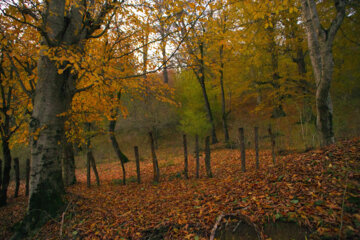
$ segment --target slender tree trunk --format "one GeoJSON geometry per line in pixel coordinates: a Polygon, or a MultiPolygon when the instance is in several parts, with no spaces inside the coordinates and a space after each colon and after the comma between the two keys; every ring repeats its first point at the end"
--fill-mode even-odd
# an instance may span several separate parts
{"type": "Polygon", "coordinates": [[[200,52],[201,56],[200,61],[200,74],[201,75],[197,74],[197,78],[201,86],[202,91],[205,103],[205,105],[209,122],[210,122],[212,130],[212,143],[214,144],[218,142],[216,134],[216,130],[214,121],[211,109],[210,104],[207,93],[206,89],[205,80],[205,72],[204,53],[204,49],[203,44],[200,44],[199,49],[200,47],[200,52]]]}
{"type": "Polygon", "coordinates": [[[211,169],[211,163],[210,146],[210,138],[208,135],[205,140],[205,163],[207,175],[210,178],[214,177],[213,176],[211,169]]]}
{"type": "Polygon", "coordinates": [[[226,103],[225,99],[224,82],[223,84],[224,76],[224,71],[223,54],[223,50],[224,46],[222,44],[220,47],[220,71],[219,69],[220,75],[220,83],[221,91],[222,109],[222,118],[223,124],[224,136],[225,142],[229,142],[229,135],[227,121],[227,116],[228,114],[226,110],[226,103]]]}
{"type": "Polygon", "coordinates": [[[20,173],[19,160],[18,158],[14,158],[14,164],[15,180],[15,187],[14,198],[18,197],[19,190],[20,184],[20,173]]]}
{"type": "Polygon", "coordinates": [[[259,167],[259,149],[258,136],[258,132],[259,128],[257,127],[254,128],[255,141],[255,145],[256,161],[256,168],[258,171],[259,167]]]}
{"type": "Polygon", "coordinates": [[[246,158],[245,153],[245,143],[244,134],[244,130],[243,128],[239,128],[239,140],[240,144],[241,158],[241,164],[242,172],[246,172],[246,161],[245,156],[246,158]]]}
{"type": "Polygon", "coordinates": [[[199,138],[197,134],[195,137],[195,150],[196,166],[196,178],[199,178],[200,176],[199,171],[200,173],[200,165],[199,150],[199,138]]]}
{"type": "Polygon", "coordinates": [[[153,163],[153,168],[154,180],[155,182],[159,182],[160,180],[160,174],[159,170],[158,161],[156,155],[155,149],[153,136],[152,132],[149,132],[150,142],[151,146],[151,150],[153,163]]]}
{"type": "Polygon", "coordinates": [[[76,183],[75,166],[75,160],[74,151],[72,143],[68,142],[64,136],[63,147],[63,181],[66,187],[74,184],[76,183]]]}
{"type": "Polygon", "coordinates": [[[89,158],[88,162],[89,161],[94,173],[96,180],[97,185],[99,186],[100,184],[99,174],[98,173],[95,160],[91,149],[89,149],[87,155],[88,160],[89,158]]]}
{"type": "Polygon", "coordinates": [[[272,156],[273,163],[275,166],[276,161],[275,148],[275,137],[272,131],[272,129],[270,125],[269,124],[268,131],[271,142],[271,146],[272,156]]]}
{"type": "Polygon", "coordinates": [[[11,163],[12,157],[11,159],[11,154],[9,146],[9,143],[7,138],[3,138],[2,141],[2,146],[4,161],[4,165],[3,176],[0,194],[0,207],[6,205],[7,201],[7,193],[8,187],[10,180],[11,163]]]}
{"type": "Polygon", "coordinates": [[[125,186],[126,182],[126,174],[125,163],[129,161],[129,160],[126,156],[120,149],[116,137],[114,133],[116,124],[116,120],[111,120],[109,124],[109,131],[110,139],[112,143],[112,145],[120,161],[122,169],[123,177],[123,183],[125,186]]]}
{"type": "Polygon", "coordinates": [[[186,179],[188,179],[189,178],[188,173],[188,159],[187,144],[187,139],[185,133],[183,136],[184,155],[184,174],[186,179]]]}
{"type": "Polygon", "coordinates": [[[29,194],[29,189],[30,173],[30,159],[28,159],[30,158],[26,159],[26,171],[25,182],[26,180],[25,187],[25,195],[28,196],[29,194]]]}
{"type": "Polygon", "coordinates": [[[140,162],[138,148],[136,145],[134,148],[135,155],[136,165],[137,177],[137,181],[139,185],[141,183],[140,168],[140,162]]]}
{"type": "Polygon", "coordinates": [[[336,14],[328,29],[324,28],[321,24],[317,10],[315,0],[301,0],[303,16],[307,35],[309,51],[317,88],[316,91],[317,126],[321,140],[321,146],[325,146],[334,143],[333,122],[333,108],[330,93],[330,89],[334,65],[333,59],[332,48],[333,42],[337,32],[341,25],[345,16],[346,0],[334,0],[335,10],[336,8],[336,14]]]}

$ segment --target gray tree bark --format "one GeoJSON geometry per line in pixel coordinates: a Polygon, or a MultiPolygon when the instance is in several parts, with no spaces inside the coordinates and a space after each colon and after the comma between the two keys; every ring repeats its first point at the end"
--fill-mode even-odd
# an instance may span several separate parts
{"type": "Polygon", "coordinates": [[[76,183],[75,166],[75,160],[74,151],[72,143],[67,142],[66,139],[65,139],[62,144],[63,144],[63,162],[62,166],[63,174],[63,181],[66,187],[74,184],[76,183]]]}
{"type": "Polygon", "coordinates": [[[91,35],[98,29],[100,29],[106,15],[114,6],[106,1],[97,13],[91,14],[87,11],[86,1],[79,0],[75,2],[68,12],[65,8],[65,0],[50,0],[45,2],[40,16],[37,12],[32,12],[29,8],[27,13],[14,2],[15,9],[24,14],[28,14],[32,17],[36,15],[41,23],[37,29],[42,36],[40,53],[38,63],[38,78],[35,92],[34,107],[30,123],[31,139],[31,171],[29,199],[27,213],[13,239],[23,239],[29,232],[34,230],[41,226],[48,220],[49,216],[55,216],[60,208],[64,205],[64,185],[62,179],[61,156],[61,146],[59,143],[62,139],[64,128],[64,118],[60,114],[66,112],[70,107],[72,97],[75,93],[75,84],[76,76],[71,73],[70,67],[62,73],[58,72],[59,67],[57,62],[51,59],[47,53],[48,49],[53,49],[60,46],[64,48],[71,47],[78,48],[81,53],[81,44],[87,39],[91,37],[98,37],[91,35]]]}
{"type": "Polygon", "coordinates": [[[309,51],[315,79],[316,87],[316,99],[317,121],[317,126],[321,139],[320,146],[325,146],[334,143],[333,122],[333,108],[330,93],[330,89],[332,78],[334,64],[333,59],[332,47],[335,36],[343,21],[345,14],[346,0],[333,0],[336,10],[336,16],[332,21],[330,26],[327,30],[322,26],[320,21],[316,6],[316,2],[313,0],[301,0],[303,17],[304,19],[307,36],[309,51]]]}

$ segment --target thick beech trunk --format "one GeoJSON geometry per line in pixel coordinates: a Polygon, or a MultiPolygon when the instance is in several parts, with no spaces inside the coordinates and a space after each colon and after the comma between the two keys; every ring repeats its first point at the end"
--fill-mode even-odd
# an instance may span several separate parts
{"type": "Polygon", "coordinates": [[[63,171],[63,181],[66,186],[68,186],[72,185],[76,183],[75,166],[75,159],[73,145],[65,140],[64,142],[63,140],[63,165],[62,163],[63,171]]]}
{"type": "Polygon", "coordinates": [[[159,182],[160,180],[160,173],[159,169],[158,162],[156,155],[155,149],[153,136],[152,132],[149,132],[149,135],[151,147],[152,158],[153,164],[153,168],[154,180],[155,182],[159,182]]]}
{"type": "Polygon", "coordinates": [[[141,183],[140,168],[140,160],[139,156],[138,147],[136,146],[135,145],[134,150],[136,163],[137,179],[137,183],[139,184],[141,183]]]}
{"type": "Polygon", "coordinates": [[[12,161],[11,154],[9,146],[9,143],[7,138],[3,138],[2,141],[2,148],[4,160],[4,166],[2,182],[0,194],[0,207],[6,205],[7,201],[7,194],[8,186],[10,181],[11,161],[12,161]]]}
{"type": "Polygon", "coordinates": [[[211,163],[210,146],[210,138],[208,135],[205,140],[205,164],[207,175],[210,178],[214,177],[213,176],[211,168],[211,163]]]}
{"type": "Polygon", "coordinates": [[[25,195],[28,196],[29,194],[29,189],[30,173],[30,159],[26,159],[26,171],[25,182],[26,180],[25,185],[25,195]]]}
{"type": "Polygon", "coordinates": [[[14,158],[14,164],[15,186],[14,198],[18,197],[19,190],[20,184],[20,171],[19,160],[18,158],[14,158]]]}
{"type": "Polygon", "coordinates": [[[319,17],[316,6],[316,2],[313,0],[301,0],[303,16],[308,40],[308,46],[316,84],[316,99],[317,121],[317,127],[320,134],[321,142],[321,146],[325,146],[334,143],[333,122],[333,108],[330,93],[330,89],[334,65],[332,51],[332,47],[335,36],[343,21],[345,14],[346,0],[334,0],[334,3],[336,11],[336,16],[331,22],[330,27],[327,29],[322,26],[319,17]]]}
{"type": "Polygon", "coordinates": [[[183,139],[184,155],[184,174],[186,179],[188,179],[189,178],[188,173],[188,159],[187,144],[187,139],[185,134],[183,135],[183,139]]]}
{"type": "Polygon", "coordinates": [[[199,178],[200,174],[199,175],[200,169],[200,164],[199,149],[199,138],[197,134],[195,137],[195,150],[196,166],[196,178],[199,178]]]}
{"type": "Polygon", "coordinates": [[[245,145],[244,130],[243,128],[239,128],[239,140],[240,144],[241,158],[241,164],[242,172],[246,172],[246,168],[245,151],[245,145]]]}

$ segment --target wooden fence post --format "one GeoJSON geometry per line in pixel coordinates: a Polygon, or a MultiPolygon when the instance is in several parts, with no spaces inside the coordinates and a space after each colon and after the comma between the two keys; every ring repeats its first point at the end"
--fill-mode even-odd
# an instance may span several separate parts
{"type": "Polygon", "coordinates": [[[244,130],[243,128],[239,128],[239,137],[240,143],[241,159],[241,164],[242,172],[246,172],[246,167],[245,150],[245,143],[244,134],[244,130]]]}
{"type": "Polygon", "coordinates": [[[14,163],[15,179],[15,191],[14,196],[15,198],[18,197],[20,182],[20,175],[19,160],[18,158],[14,158],[14,163]]]}
{"type": "Polygon", "coordinates": [[[213,176],[211,169],[211,162],[210,153],[211,155],[210,150],[210,138],[208,135],[205,140],[205,163],[207,175],[210,178],[214,177],[213,176]]]}
{"type": "Polygon", "coordinates": [[[269,125],[268,130],[268,131],[270,138],[271,142],[272,156],[273,163],[275,166],[276,161],[275,150],[275,137],[272,131],[271,126],[272,125],[269,125]]]}
{"type": "Polygon", "coordinates": [[[256,161],[256,168],[258,171],[259,167],[259,147],[258,136],[258,132],[259,128],[257,127],[254,128],[255,141],[255,145],[256,161]]]}
{"type": "Polygon", "coordinates": [[[155,182],[159,182],[160,178],[160,175],[158,163],[156,155],[155,150],[154,140],[152,132],[149,132],[150,141],[151,147],[152,158],[153,162],[153,166],[154,180],[155,182]]]}
{"type": "Polygon", "coordinates": [[[188,173],[188,159],[187,144],[187,139],[185,133],[183,136],[184,155],[184,174],[186,179],[188,179],[189,178],[188,173]]]}
{"type": "Polygon", "coordinates": [[[140,162],[138,148],[136,145],[134,148],[136,163],[137,179],[137,183],[139,184],[141,183],[140,168],[140,162]]]}
{"type": "Polygon", "coordinates": [[[195,137],[195,150],[196,166],[196,178],[199,178],[200,163],[199,156],[199,138],[197,134],[195,137]]]}
{"type": "Polygon", "coordinates": [[[25,195],[28,196],[29,194],[29,189],[30,173],[30,159],[28,159],[30,158],[26,159],[26,174],[25,179],[26,177],[25,191],[25,195]]]}

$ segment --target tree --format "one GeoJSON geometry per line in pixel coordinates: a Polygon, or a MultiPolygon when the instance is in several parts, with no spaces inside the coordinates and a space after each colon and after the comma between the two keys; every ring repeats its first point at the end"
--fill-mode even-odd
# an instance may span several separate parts
{"type": "Polygon", "coordinates": [[[313,0],[301,0],[303,16],[307,35],[308,44],[312,66],[316,84],[316,99],[317,121],[317,126],[321,139],[321,145],[324,146],[334,143],[333,120],[333,108],[330,93],[330,89],[334,66],[332,49],[335,36],[341,25],[345,16],[346,0],[335,0],[333,1],[336,12],[336,14],[327,29],[321,21],[317,8],[317,3],[313,0]]]}
{"type": "Polygon", "coordinates": [[[0,206],[6,205],[7,199],[7,192],[10,179],[10,174],[12,158],[10,146],[11,142],[10,141],[18,130],[23,126],[26,121],[27,116],[26,113],[29,102],[27,100],[25,95],[20,89],[18,82],[22,76],[26,76],[26,73],[22,72],[18,72],[14,64],[14,55],[21,49],[21,45],[18,39],[21,34],[26,40],[29,35],[23,33],[19,30],[19,26],[14,26],[11,20],[0,18],[3,28],[0,28],[0,132],[3,158],[4,160],[4,168],[2,176],[2,181],[0,192],[0,206]],[[10,24],[14,27],[6,29],[10,24]]]}
{"type": "Polygon", "coordinates": [[[75,0],[70,2],[63,0],[53,0],[40,3],[33,1],[28,3],[8,1],[4,2],[7,8],[0,9],[4,15],[19,22],[26,24],[36,29],[41,36],[41,48],[38,61],[38,80],[36,86],[33,111],[30,123],[31,135],[31,154],[32,158],[31,165],[32,172],[31,177],[29,202],[26,216],[14,238],[21,238],[44,223],[50,216],[54,216],[64,204],[63,194],[65,189],[62,180],[60,145],[64,130],[64,118],[61,114],[67,111],[70,107],[72,98],[76,91],[77,70],[75,65],[71,64],[65,56],[64,61],[58,61],[64,51],[71,50],[80,54],[83,45],[88,39],[100,37],[105,33],[109,26],[112,15],[107,14],[117,8],[117,1],[106,1],[102,4],[95,6],[93,1],[85,1],[75,0]],[[108,24],[101,29],[104,23],[108,24]]]}

